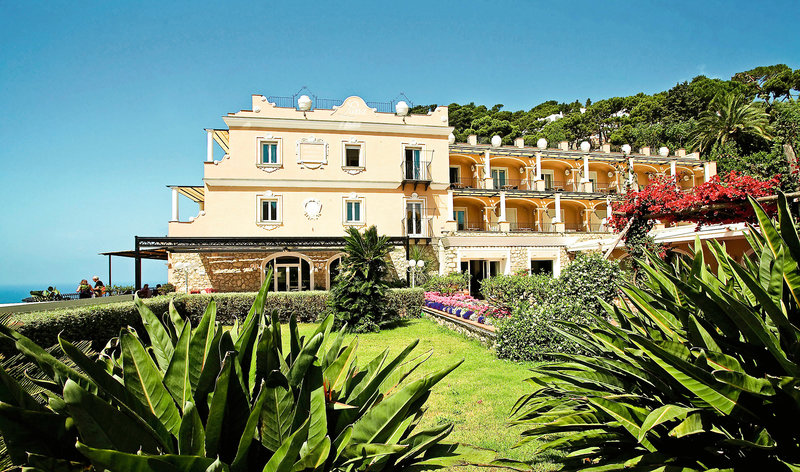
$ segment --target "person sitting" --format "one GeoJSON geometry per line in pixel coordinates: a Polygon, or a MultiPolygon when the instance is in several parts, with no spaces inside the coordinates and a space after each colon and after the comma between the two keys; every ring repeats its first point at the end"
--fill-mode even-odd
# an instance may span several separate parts
{"type": "Polygon", "coordinates": [[[76,290],[79,294],[79,298],[82,299],[87,298],[91,298],[93,293],[92,287],[91,287],[86,279],[82,279],[77,289],[76,290]]]}
{"type": "Polygon", "coordinates": [[[99,276],[93,276],[92,280],[95,282],[94,289],[93,289],[95,298],[96,297],[101,297],[105,294],[106,290],[104,283],[100,280],[99,276]]]}
{"type": "Polygon", "coordinates": [[[140,299],[141,298],[150,298],[152,293],[150,287],[149,289],[149,284],[144,284],[144,285],[137,293],[140,299]]]}

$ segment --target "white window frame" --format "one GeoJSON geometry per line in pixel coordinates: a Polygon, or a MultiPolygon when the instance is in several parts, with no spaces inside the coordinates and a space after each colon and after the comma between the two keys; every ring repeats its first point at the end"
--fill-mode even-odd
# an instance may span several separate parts
{"type": "Polygon", "coordinates": [[[282,218],[283,214],[282,207],[282,196],[273,194],[270,191],[265,194],[259,195],[256,196],[256,210],[255,221],[258,226],[273,227],[282,225],[282,218]],[[276,208],[277,210],[277,220],[262,220],[262,209],[263,203],[268,201],[273,201],[277,202],[276,208]]]}
{"type": "Polygon", "coordinates": [[[358,227],[366,225],[366,211],[365,198],[353,195],[342,197],[342,226],[349,227],[353,226],[358,227]],[[360,205],[360,221],[347,221],[347,202],[358,202],[360,205]]]}
{"type": "Polygon", "coordinates": [[[545,175],[550,175],[551,185],[555,185],[555,171],[552,169],[542,169],[542,181],[545,182],[545,190],[547,190],[545,175]]]}
{"type": "Polygon", "coordinates": [[[346,171],[363,171],[366,167],[366,149],[365,142],[352,139],[347,141],[343,141],[341,146],[342,164],[342,169],[346,171]],[[348,148],[359,147],[359,166],[347,166],[347,157],[346,152],[348,148]]]}
{"type": "MultiPolygon", "coordinates": [[[[403,213],[402,211],[404,222],[407,218],[407,213],[408,203],[421,203],[421,212],[424,212],[427,208],[427,198],[423,196],[419,196],[418,197],[416,193],[411,196],[404,197],[403,202],[403,213]]],[[[421,213],[421,220],[420,222],[422,233],[413,235],[408,233],[408,227],[406,227],[406,235],[417,236],[425,236],[425,234],[428,230],[425,219],[430,217],[421,213]]],[[[427,235],[426,237],[431,237],[431,235],[427,235]]]]}
{"type": "MultiPolygon", "coordinates": [[[[402,161],[405,165],[406,151],[408,149],[416,149],[420,151],[420,160],[422,167],[420,170],[420,176],[423,180],[432,178],[427,175],[428,171],[427,167],[423,164],[427,155],[428,155],[425,143],[420,143],[413,141],[407,143],[402,143],[402,161]]],[[[431,162],[433,156],[431,154],[431,162]]]]}
{"type": "Polygon", "coordinates": [[[494,184],[494,180],[493,171],[497,170],[498,172],[498,179],[499,181],[499,177],[500,171],[504,172],[505,176],[505,185],[509,185],[510,172],[508,167],[490,167],[490,177],[491,175],[493,182],[493,186],[494,184]]]}
{"type": "Polygon", "coordinates": [[[283,158],[282,139],[272,136],[262,136],[256,138],[256,163],[257,167],[274,170],[283,166],[283,158]],[[276,144],[277,162],[275,163],[263,163],[263,144],[276,144]]]}

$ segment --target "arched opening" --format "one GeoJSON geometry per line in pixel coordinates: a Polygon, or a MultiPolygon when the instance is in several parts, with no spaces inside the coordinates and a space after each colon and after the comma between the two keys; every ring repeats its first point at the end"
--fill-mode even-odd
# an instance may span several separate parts
{"type": "Polygon", "coordinates": [[[263,271],[264,276],[271,268],[273,271],[272,290],[276,292],[305,291],[311,290],[314,285],[312,265],[310,260],[304,255],[297,253],[282,253],[271,256],[264,262],[263,271]]]}
{"type": "Polygon", "coordinates": [[[330,258],[327,262],[327,284],[326,288],[329,290],[333,287],[336,277],[339,273],[342,260],[344,253],[340,253],[330,258]]]}

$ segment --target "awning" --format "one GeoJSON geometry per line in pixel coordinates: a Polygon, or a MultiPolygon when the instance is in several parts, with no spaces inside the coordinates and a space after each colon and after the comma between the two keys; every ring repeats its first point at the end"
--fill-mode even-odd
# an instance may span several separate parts
{"type": "MultiPolygon", "coordinates": [[[[138,256],[144,259],[167,260],[168,258],[166,248],[156,248],[152,249],[141,249],[138,256]]],[[[109,256],[114,256],[134,258],[136,257],[136,251],[132,250],[127,250],[123,251],[117,251],[100,253],[100,255],[109,256]]]]}
{"type": "Polygon", "coordinates": [[[204,186],[184,186],[170,185],[168,187],[176,190],[181,194],[194,201],[198,203],[204,203],[204,186]]]}

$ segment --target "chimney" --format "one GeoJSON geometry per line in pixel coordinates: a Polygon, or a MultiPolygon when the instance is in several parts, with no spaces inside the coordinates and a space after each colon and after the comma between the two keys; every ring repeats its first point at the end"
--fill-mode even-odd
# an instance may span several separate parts
{"type": "Polygon", "coordinates": [[[514,143],[515,146],[519,148],[524,148],[524,137],[517,137],[519,138],[515,138],[514,143]]]}
{"type": "Polygon", "coordinates": [[[650,156],[651,152],[650,152],[651,150],[649,146],[644,147],[640,148],[640,154],[647,156],[650,156]]]}
{"type": "Polygon", "coordinates": [[[604,153],[610,153],[611,151],[611,145],[607,143],[601,146],[601,151],[604,153]]]}
{"type": "Polygon", "coordinates": [[[680,148],[676,151],[676,155],[679,157],[685,157],[686,155],[686,151],[684,148],[680,148]]]}
{"type": "Polygon", "coordinates": [[[569,145],[568,141],[561,141],[559,144],[559,149],[566,151],[570,150],[569,149],[569,145]]]}
{"type": "Polygon", "coordinates": [[[467,141],[469,145],[477,145],[477,135],[473,134],[471,134],[470,136],[469,134],[467,141]]]}

